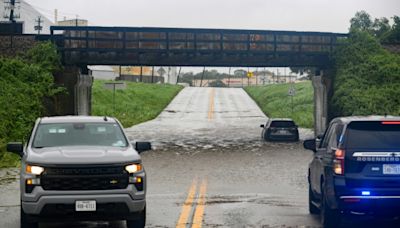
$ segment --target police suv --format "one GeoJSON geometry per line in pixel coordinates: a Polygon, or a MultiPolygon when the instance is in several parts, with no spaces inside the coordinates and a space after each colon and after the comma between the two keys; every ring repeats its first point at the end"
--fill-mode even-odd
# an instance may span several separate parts
{"type": "Polygon", "coordinates": [[[400,216],[400,117],[378,116],[369,116],[367,117],[343,117],[332,120],[324,135],[319,139],[308,140],[304,141],[304,148],[314,151],[314,156],[308,170],[309,192],[309,211],[313,214],[320,214],[321,220],[324,227],[338,227],[344,214],[360,214],[392,216],[400,216]]]}

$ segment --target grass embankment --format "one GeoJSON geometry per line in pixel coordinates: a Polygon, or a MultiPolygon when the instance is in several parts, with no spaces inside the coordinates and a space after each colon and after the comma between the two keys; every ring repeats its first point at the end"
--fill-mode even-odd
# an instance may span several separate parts
{"type": "Polygon", "coordinates": [[[124,127],[130,127],[136,124],[150,120],[155,118],[170,102],[182,88],[181,86],[165,84],[151,84],[128,82],[125,90],[115,90],[115,113],[113,113],[113,91],[103,87],[106,80],[95,80],[93,85],[92,94],[92,115],[96,115],[101,116],[105,115],[110,116],[114,116],[121,121],[124,127]]]}
{"type": "Polygon", "coordinates": [[[296,92],[293,98],[293,112],[292,114],[291,98],[288,94],[289,89],[292,85],[288,84],[281,84],[253,87],[246,87],[245,90],[256,102],[261,109],[268,117],[275,118],[292,118],[299,126],[307,128],[313,128],[313,89],[310,81],[307,82],[295,83],[294,86],[296,92]]]}

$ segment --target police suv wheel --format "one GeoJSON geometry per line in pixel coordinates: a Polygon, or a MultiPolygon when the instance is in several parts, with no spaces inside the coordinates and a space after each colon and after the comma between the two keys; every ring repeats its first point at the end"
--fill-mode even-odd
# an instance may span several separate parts
{"type": "Polygon", "coordinates": [[[320,213],[320,209],[312,203],[315,202],[315,198],[310,185],[309,186],[309,195],[308,199],[309,209],[309,213],[312,214],[318,214],[320,213]]]}
{"type": "Polygon", "coordinates": [[[327,199],[325,195],[324,191],[322,191],[321,208],[320,216],[321,220],[321,223],[324,228],[334,228],[339,227],[341,218],[338,210],[332,209],[331,209],[327,203],[327,199]]]}

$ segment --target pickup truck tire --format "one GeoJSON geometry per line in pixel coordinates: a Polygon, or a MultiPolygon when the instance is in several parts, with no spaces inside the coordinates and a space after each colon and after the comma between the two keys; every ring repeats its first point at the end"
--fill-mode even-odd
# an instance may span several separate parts
{"type": "Polygon", "coordinates": [[[320,214],[320,209],[314,204],[312,203],[315,202],[315,198],[310,185],[309,183],[309,195],[308,199],[309,211],[310,214],[320,214]]]}
{"type": "Polygon", "coordinates": [[[327,203],[327,199],[323,189],[322,193],[320,219],[321,217],[321,223],[324,228],[333,228],[340,227],[341,219],[340,215],[338,210],[332,209],[331,209],[327,203]]]}
{"type": "Polygon", "coordinates": [[[140,214],[138,218],[133,220],[128,220],[126,221],[127,225],[127,228],[143,228],[145,227],[146,219],[146,207],[140,214]]]}
{"type": "Polygon", "coordinates": [[[20,214],[20,227],[23,228],[38,228],[39,226],[38,222],[34,222],[30,221],[28,216],[23,210],[21,205],[20,214]]]}

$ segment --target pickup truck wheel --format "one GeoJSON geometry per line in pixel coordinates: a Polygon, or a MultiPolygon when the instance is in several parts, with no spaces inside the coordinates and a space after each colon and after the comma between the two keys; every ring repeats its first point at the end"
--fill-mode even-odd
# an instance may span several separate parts
{"type": "Polygon", "coordinates": [[[127,225],[127,228],[143,228],[145,227],[146,219],[146,207],[140,214],[138,218],[133,220],[128,220],[126,221],[127,225]]]}
{"type": "Polygon", "coordinates": [[[34,222],[30,221],[27,214],[26,215],[24,211],[23,210],[21,205],[20,214],[20,227],[23,228],[36,228],[40,227],[38,226],[38,222],[34,222]]]}
{"type": "Polygon", "coordinates": [[[327,199],[324,193],[324,191],[322,191],[321,208],[320,216],[321,220],[321,223],[324,228],[334,228],[339,227],[341,222],[341,218],[338,210],[332,209],[327,204],[327,199]]]}
{"type": "Polygon", "coordinates": [[[312,203],[315,202],[315,198],[310,185],[309,183],[309,196],[308,200],[309,208],[309,213],[312,214],[318,214],[320,213],[320,209],[316,206],[314,206],[316,205],[312,203]]]}

